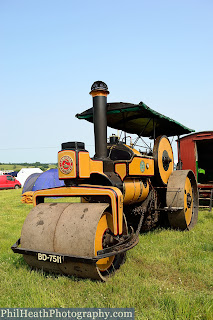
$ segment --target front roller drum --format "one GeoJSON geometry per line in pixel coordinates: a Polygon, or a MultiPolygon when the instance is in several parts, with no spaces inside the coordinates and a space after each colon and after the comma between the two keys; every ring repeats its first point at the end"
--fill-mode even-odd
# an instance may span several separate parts
{"type": "Polygon", "coordinates": [[[177,170],[172,173],[168,181],[166,199],[168,208],[171,207],[175,207],[179,210],[175,211],[168,212],[168,217],[171,227],[176,229],[185,230],[189,230],[193,228],[197,222],[198,216],[198,194],[197,183],[194,174],[191,170],[177,170]]]}
{"type": "MultiPolygon", "coordinates": [[[[38,252],[52,252],[66,255],[91,258],[97,256],[97,251],[101,250],[108,245],[109,234],[113,234],[113,222],[111,213],[107,211],[108,204],[100,203],[44,203],[38,205],[31,210],[24,223],[21,235],[21,247],[30,250],[34,250],[38,252]]],[[[105,281],[123,262],[125,254],[121,253],[120,254],[99,260],[95,263],[90,264],[82,262],[72,261],[68,261],[60,263],[55,263],[48,261],[41,261],[35,256],[23,255],[26,262],[32,267],[52,272],[75,276],[83,278],[90,278],[105,281]]],[[[124,234],[127,234],[127,227],[124,222],[124,234]]]]}

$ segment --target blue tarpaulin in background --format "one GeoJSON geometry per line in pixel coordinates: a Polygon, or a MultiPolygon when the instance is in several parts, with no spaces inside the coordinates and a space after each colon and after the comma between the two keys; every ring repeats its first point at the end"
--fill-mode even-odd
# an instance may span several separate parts
{"type": "Polygon", "coordinates": [[[35,173],[29,176],[26,181],[23,188],[23,193],[27,191],[34,191],[39,190],[52,188],[57,187],[64,186],[64,182],[63,180],[59,180],[58,175],[58,169],[51,169],[41,173],[35,173]]]}
{"type": "Polygon", "coordinates": [[[44,172],[39,176],[35,182],[33,187],[32,190],[33,191],[39,190],[52,188],[57,187],[64,186],[64,182],[63,180],[59,180],[58,175],[58,169],[51,169],[44,172]]]}

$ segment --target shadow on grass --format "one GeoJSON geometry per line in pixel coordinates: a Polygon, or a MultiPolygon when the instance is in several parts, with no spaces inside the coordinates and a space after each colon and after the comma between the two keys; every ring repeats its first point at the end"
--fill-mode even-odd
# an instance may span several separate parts
{"type": "MultiPolygon", "coordinates": [[[[45,278],[53,279],[54,280],[62,278],[66,278],[76,282],[80,282],[88,280],[87,278],[80,278],[73,275],[68,275],[61,273],[56,273],[49,271],[48,271],[34,267],[32,267],[27,264],[21,254],[19,257],[14,257],[16,258],[12,259],[12,264],[15,268],[16,269],[24,269],[28,271],[30,272],[28,273],[36,273],[41,276],[45,278]]],[[[95,283],[101,282],[100,281],[93,279],[88,279],[91,281],[95,283]]]]}

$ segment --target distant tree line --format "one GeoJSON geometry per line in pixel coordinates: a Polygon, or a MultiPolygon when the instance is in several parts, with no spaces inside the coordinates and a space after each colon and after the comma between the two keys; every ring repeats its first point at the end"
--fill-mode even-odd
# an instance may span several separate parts
{"type": "MultiPolygon", "coordinates": [[[[0,165],[11,165],[12,169],[15,171],[17,167],[18,164],[18,166],[27,167],[32,167],[39,168],[43,171],[46,171],[51,165],[51,168],[57,168],[57,163],[53,163],[49,164],[37,162],[31,163],[23,162],[25,163],[1,163],[0,161],[0,165]]],[[[3,168],[2,169],[3,171],[3,168]]]]}

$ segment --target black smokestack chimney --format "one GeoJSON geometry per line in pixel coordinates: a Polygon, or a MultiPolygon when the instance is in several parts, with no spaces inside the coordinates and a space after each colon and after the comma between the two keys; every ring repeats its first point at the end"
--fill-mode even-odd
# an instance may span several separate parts
{"type": "Polygon", "coordinates": [[[90,95],[91,94],[93,98],[93,119],[94,125],[95,147],[95,158],[102,159],[106,159],[107,157],[107,96],[109,93],[107,85],[103,82],[101,81],[97,81],[92,84],[90,95]]]}

